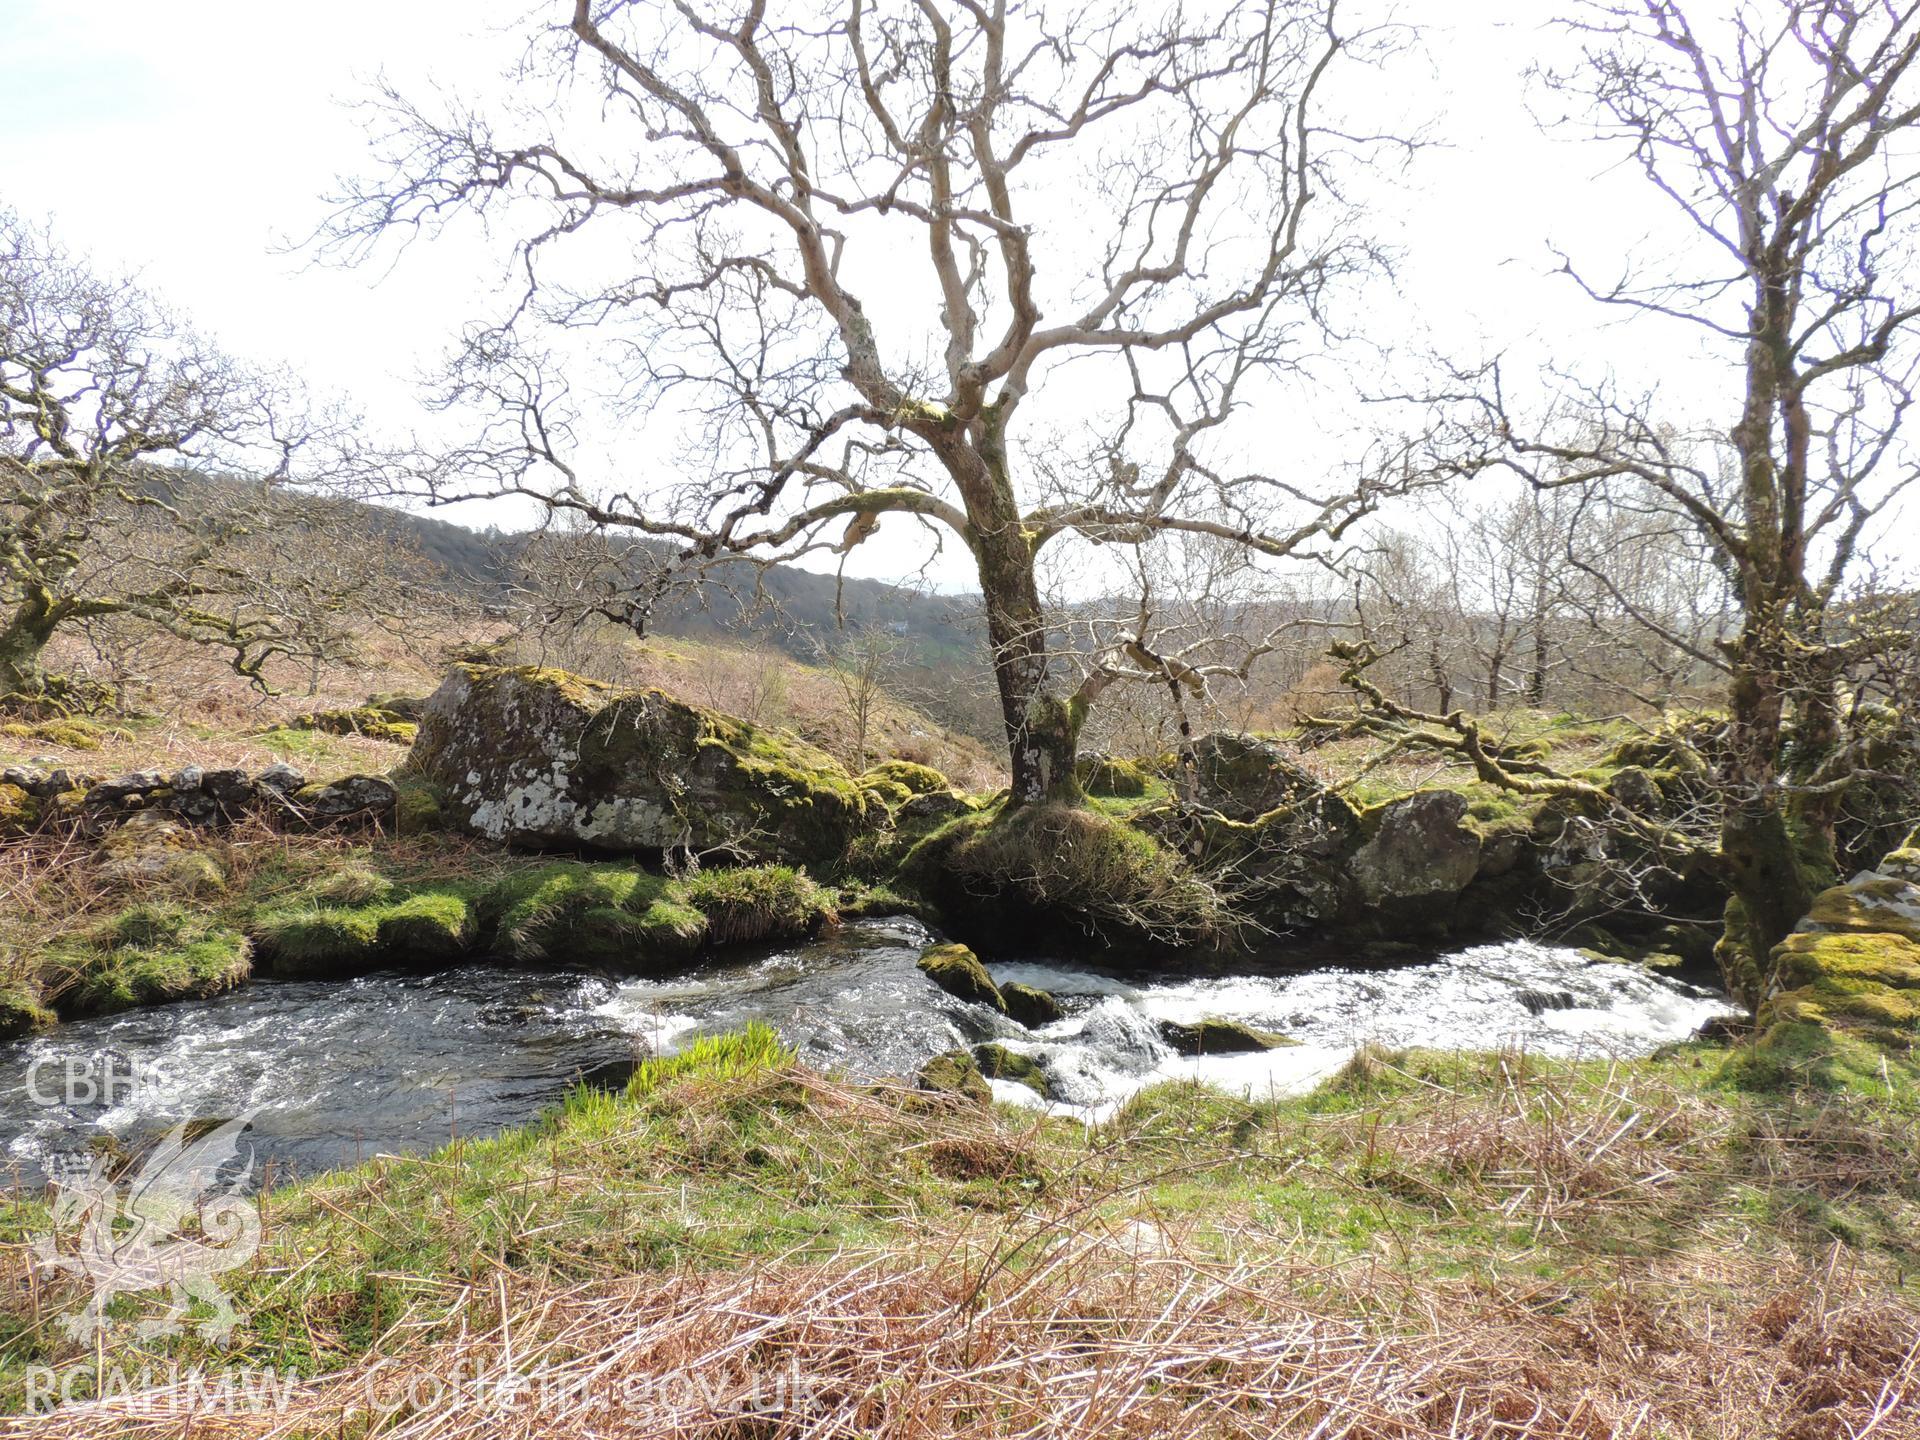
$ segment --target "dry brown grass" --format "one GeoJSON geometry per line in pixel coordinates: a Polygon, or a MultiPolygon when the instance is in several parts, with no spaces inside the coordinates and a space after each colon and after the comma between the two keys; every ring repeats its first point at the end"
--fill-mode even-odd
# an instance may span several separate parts
{"type": "Polygon", "coordinates": [[[1920,1336],[1914,1311],[1863,1295],[1839,1271],[1775,1276],[1761,1303],[1676,1309],[1657,1292],[1624,1291],[1595,1300],[1456,1282],[1409,1292],[1279,1260],[1217,1260],[1189,1252],[1165,1229],[1054,1226],[1029,1241],[1043,1258],[1017,1270],[954,1243],[944,1252],[849,1254],[826,1264],[772,1264],[750,1273],[635,1277],[609,1284],[559,1288],[503,1273],[467,1294],[467,1333],[408,1348],[404,1357],[292,1387],[280,1411],[192,1414],[184,1386],[0,1423],[0,1436],[33,1437],[384,1435],[411,1440],[587,1435],[599,1437],[1051,1437],[1307,1436],[1380,1440],[1499,1435],[1514,1440],[1617,1440],[1674,1435],[1816,1440],[1920,1434],[1920,1336]]]}

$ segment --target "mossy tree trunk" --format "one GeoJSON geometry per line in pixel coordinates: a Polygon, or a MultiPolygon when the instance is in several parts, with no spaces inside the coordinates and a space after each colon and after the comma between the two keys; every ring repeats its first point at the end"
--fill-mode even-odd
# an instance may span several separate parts
{"type": "Polygon", "coordinates": [[[46,677],[42,661],[45,650],[59,622],[51,607],[30,596],[0,627],[0,695],[8,694],[37,697],[45,692],[46,677]]]}
{"type": "Polygon", "coordinates": [[[1034,540],[1024,522],[1008,472],[1002,416],[990,407],[975,424],[959,427],[936,448],[961,492],[968,519],[968,541],[975,559],[986,610],[989,644],[1008,746],[1011,805],[1081,802],[1084,798],[1075,775],[1078,742],[1086,705],[1056,692],[1046,621],[1036,580],[1034,540]]]}

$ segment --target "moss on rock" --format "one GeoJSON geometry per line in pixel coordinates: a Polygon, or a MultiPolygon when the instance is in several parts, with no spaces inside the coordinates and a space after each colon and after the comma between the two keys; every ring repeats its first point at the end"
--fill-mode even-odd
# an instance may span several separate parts
{"type": "Polygon", "coordinates": [[[0,783],[0,837],[18,836],[32,831],[40,821],[41,808],[34,798],[20,786],[8,783],[0,783]]]}
{"type": "Polygon", "coordinates": [[[901,876],[935,905],[948,929],[970,940],[1011,951],[1089,934],[1110,945],[1194,946],[1215,943],[1231,932],[1236,919],[1220,892],[1147,829],[1084,807],[1031,803],[1008,812],[983,812],[958,817],[914,846],[902,864],[901,876]]]}
{"type": "Polygon", "coordinates": [[[1195,1022],[1161,1021],[1159,1028],[1162,1039],[1181,1056],[1196,1056],[1260,1052],[1299,1043],[1285,1035],[1236,1021],[1210,1016],[1195,1022]]]}
{"type": "Polygon", "coordinates": [[[53,956],[54,1006],[63,1016],[72,1017],[211,995],[232,987],[251,974],[251,950],[246,939],[211,916],[168,904],[137,905],[92,930],[79,941],[60,948],[53,956]]]}
{"type": "Polygon", "coordinates": [[[983,1106],[992,1102],[992,1092],[973,1057],[965,1051],[957,1050],[936,1056],[922,1067],[917,1078],[917,1085],[921,1090],[954,1096],[983,1106]]]}
{"type": "Polygon", "coordinates": [[[830,755],[798,739],[682,702],[658,690],[619,690],[560,671],[464,665],[455,668],[430,701],[407,769],[443,789],[445,811],[455,823],[490,839],[533,846],[582,845],[623,852],[724,849],[765,858],[824,860],[840,857],[867,818],[868,801],[857,783],[830,755]]]}
{"type": "Polygon", "coordinates": [[[1024,1085],[1043,1099],[1050,1098],[1050,1088],[1044,1068],[1034,1058],[998,1043],[989,1042],[974,1046],[972,1056],[980,1073],[987,1078],[1003,1080],[1024,1085]]]}
{"type": "Polygon", "coordinates": [[[1018,1023],[1029,1028],[1036,1028],[1060,1020],[1062,1013],[1061,1008],[1054,996],[1045,990],[1017,982],[1000,985],[999,990],[1007,1015],[1018,1023]]]}
{"type": "Polygon", "coordinates": [[[453,889],[425,889],[355,904],[314,903],[268,912],[255,918],[254,931],[259,948],[278,976],[301,976],[347,974],[384,965],[446,962],[472,952],[475,936],[475,917],[468,896],[453,889]]]}
{"type": "Polygon", "coordinates": [[[364,706],[308,712],[285,721],[273,728],[297,731],[301,730],[340,736],[355,736],[410,746],[417,736],[417,723],[394,711],[370,703],[364,706]]]}
{"type": "Polygon", "coordinates": [[[1005,1001],[984,965],[969,947],[959,944],[937,944],[926,948],[918,959],[918,968],[942,989],[965,1001],[986,1004],[1005,1014],[1005,1001]]]}
{"type": "Polygon", "coordinates": [[[1751,1053],[1737,1057],[1728,1074],[1744,1083],[1798,1081],[1832,1089],[1883,1082],[1891,1065],[1911,1074],[1916,1044],[1920,1044],[1920,884],[1881,869],[1821,892],[1800,928],[1776,947],[1770,958],[1771,984],[1756,1017],[1757,1037],[1751,1053]]]}

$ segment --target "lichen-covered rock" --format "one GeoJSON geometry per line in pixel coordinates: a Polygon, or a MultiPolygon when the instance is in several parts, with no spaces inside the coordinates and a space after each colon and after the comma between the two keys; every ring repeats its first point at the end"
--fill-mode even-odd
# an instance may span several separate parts
{"type": "Polygon", "coordinates": [[[1482,836],[1464,822],[1469,804],[1466,797],[1452,790],[1419,791],[1383,805],[1370,839],[1353,856],[1348,868],[1357,901],[1368,908],[1422,908],[1434,902],[1450,901],[1473,880],[1480,866],[1482,836]]]}
{"type": "Polygon", "coordinates": [[[983,963],[970,948],[958,944],[940,944],[927,947],[919,958],[918,966],[936,985],[959,998],[970,1002],[986,1004],[1005,1013],[1006,1003],[983,963]]]}
{"type": "Polygon", "coordinates": [[[1028,1028],[1036,1028],[1060,1020],[1062,1013],[1061,1008],[1054,996],[1045,990],[1013,981],[998,987],[1008,1017],[1028,1028]]]}
{"type": "Polygon", "coordinates": [[[398,792],[393,782],[383,777],[354,775],[330,783],[305,786],[286,798],[287,812],[301,823],[316,827],[332,826],[353,822],[369,823],[383,821],[393,814],[397,806],[398,792]]]}
{"type": "Polygon", "coordinates": [[[1162,1021],[1159,1026],[1161,1037],[1176,1053],[1188,1057],[1266,1051],[1299,1043],[1285,1035],[1239,1022],[1210,1016],[1195,1022],[1162,1021]]]}
{"type": "Polygon", "coordinates": [[[460,665],[450,673],[427,707],[407,768],[442,788],[446,812],[458,825],[496,841],[539,847],[584,845],[620,852],[726,848],[753,856],[819,860],[841,855],[866,817],[867,802],[853,778],[827,754],[803,742],[679,701],[659,690],[623,690],[554,670],[460,665]]]}
{"type": "Polygon", "coordinates": [[[1184,761],[1191,769],[1194,800],[1233,820],[1249,821],[1282,807],[1318,796],[1325,788],[1279,744],[1248,735],[1217,733],[1196,739],[1184,761]]]}
{"type": "Polygon", "coordinates": [[[1772,951],[1769,989],[1755,1016],[1759,1037],[1752,1055],[1736,1058],[1742,1075],[1809,1082],[1828,1087],[1883,1083],[1890,1064],[1910,1070],[1915,1044],[1920,1041],[1920,884],[1908,876],[1904,847],[1881,866],[1823,892],[1796,931],[1772,951]]]}

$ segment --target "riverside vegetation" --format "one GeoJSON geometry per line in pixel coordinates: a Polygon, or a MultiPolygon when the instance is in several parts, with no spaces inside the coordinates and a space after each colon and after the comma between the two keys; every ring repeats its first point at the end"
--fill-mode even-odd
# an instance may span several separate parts
{"type": "MultiPolygon", "coordinates": [[[[1667,1433],[1820,1436],[1903,1432],[1920,1378],[1915,1272],[1920,1098],[1920,851],[1878,823],[1850,839],[1882,850],[1783,946],[1752,1037],[1686,1043],[1639,1062],[1362,1050],[1330,1082],[1299,1098],[1248,1100],[1177,1082],[1145,1090],[1097,1125],[994,1104],[981,1074],[1036,1084],[1005,1046],[947,1056],[915,1084],[858,1084],[807,1069],[763,1026],[644,1062],[619,1090],[577,1088],[536,1126],[298,1180],[264,1196],[262,1250],[228,1285],[249,1319],[232,1348],[117,1329],[103,1353],[56,1329],[71,1284],[32,1268],[47,1202],[18,1189],[5,1204],[0,1376],[9,1410],[44,1407],[49,1374],[75,1406],[0,1423],[18,1435],[180,1433],[164,1387],[126,1395],[112,1374],[246,1366],[290,1377],[282,1411],[221,1418],[225,1434],[387,1434],[498,1434],[494,1378],[541,1373],[559,1387],[524,1411],[528,1425],[609,1425],[615,1385],[692,1367],[742,1388],[759,1372],[807,1375],[812,1397],[754,1433],[1165,1434],[1624,1435],[1654,1416],[1667,1433]]],[[[390,965],[571,960],[645,972],[734,944],[795,939],[843,916],[911,910],[966,942],[929,950],[923,969],[1041,1023],[1049,996],[992,980],[977,958],[1071,942],[1176,966],[1290,933],[1325,933],[1380,964],[1427,944],[1541,925],[1624,964],[1705,965],[1719,898],[1686,874],[1660,875],[1667,912],[1629,923],[1608,888],[1605,843],[1564,800],[1495,792],[1434,756],[1363,770],[1358,746],[1312,734],[1204,737],[1185,755],[1085,759],[1079,804],[1016,807],[910,759],[854,771],[798,738],[675,699],[532,667],[462,665],[433,696],[304,714],[260,734],[194,737],[209,760],[297,760],[313,777],[297,796],[380,779],[391,801],[323,822],[269,806],[190,816],[179,784],[89,783],[89,764],[155,753],[156,721],[60,722],[1,740],[17,769],[61,761],[67,785],[11,797],[6,1025],[19,1034],[74,1016],[216,992],[255,975],[343,977],[390,965]],[[117,837],[165,827],[164,865],[114,868],[117,837]]],[[[1505,738],[1658,810],[1691,782],[1661,765],[1660,726],[1517,713],[1505,738]]],[[[626,1408],[664,1434],[736,1434],[726,1398],[626,1408]]],[[[1285,1036],[1207,1032],[1191,1040],[1218,1049],[1285,1044],[1285,1036]]]]}

